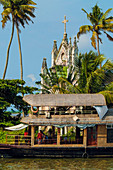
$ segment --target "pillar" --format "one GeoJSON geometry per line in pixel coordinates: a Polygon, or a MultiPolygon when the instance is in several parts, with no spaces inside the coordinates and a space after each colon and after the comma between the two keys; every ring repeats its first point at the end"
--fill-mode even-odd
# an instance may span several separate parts
{"type": "Polygon", "coordinates": [[[57,145],[60,145],[60,128],[57,128],[57,145]]]}
{"type": "Polygon", "coordinates": [[[85,128],[84,131],[83,143],[86,149],[87,145],[87,128],[85,128]]]}
{"type": "Polygon", "coordinates": [[[40,125],[39,127],[39,131],[40,131],[42,127],[40,125]]]}
{"type": "Polygon", "coordinates": [[[34,146],[34,126],[32,124],[31,129],[31,146],[34,146]]]}
{"type": "Polygon", "coordinates": [[[63,133],[63,128],[61,128],[60,130],[60,134],[62,137],[63,133]]]}

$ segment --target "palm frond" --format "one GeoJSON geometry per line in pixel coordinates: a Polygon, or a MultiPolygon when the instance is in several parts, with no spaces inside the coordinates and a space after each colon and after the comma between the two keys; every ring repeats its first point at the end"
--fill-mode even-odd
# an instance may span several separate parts
{"type": "Polygon", "coordinates": [[[104,21],[110,12],[111,12],[112,8],[109,8],[102,16],[99,22],[102,22],[103,19],[104,21]]]}
{"type": "Polygon", "coordinates": [[[112,37],[107,33],[104,31],[104,32],[109,40],[112,41],[113,41],[113,37],[112,37]]]}
{"type": "Polygon", "coordinates": [[[103,94],[106,100],[107,105],[112,104],[113,104],[113,91],[109,91],[105,90],[106,91],[102,91],[98,93],[103,94]]]}
{"type": "Polygon", "coordinates": [[[91,42],[92,46],[96,49],[96,32],[94,30],[91,38],[91,42]]]}
{"type": "Polygon", "coordinates": [[[85,9],[81,8],[83,9],[81,10],[87,14],[87,17],[89,20],[90,16],[85,9]]]}
{"type": "Polygon", "coordinates": [[[77,37],[79,40],[80,35],[85,34],[88,32],[93,31],[93,26],[89,25],[84,25],[79,28],[79,32],[77,33],[77,37]]]}

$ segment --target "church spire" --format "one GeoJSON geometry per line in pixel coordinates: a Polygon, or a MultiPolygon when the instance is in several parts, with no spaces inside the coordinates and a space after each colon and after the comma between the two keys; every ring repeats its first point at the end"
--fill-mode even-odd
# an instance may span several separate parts
{"type": "Polygon", "coordinates": [[[46,58],[43,58],[42,67],[42,69],[47,68],[47,65],[46,58]]]}
{"type": "Polygon", "coordinates": [[[72,50],[72,65],[75,66],[75,61],[77,60],[75,60],[78,54],[78,49],[76,37],[75,35],[74,40],[72,50]]]}
{"type": "Polygon", "coordinates": [[[69,46],[72,47],[71,36],[69,39],[69,46]]]}
{"type": "Polygon", "coordinates": [[[52,52],[52,68],[55,64],[55,60],[57,56],[58,51],[57,48],[57,41],[55,39],[54,42],[52,52]]]}
{"type": "Polygon", "coordinates": [[[77,46],[76,36],[75,35],[74,40],[73,46],[76,48],[77,46]]]}
{"type": "Polygon", "coordinates": [[[66,16],[64,16],[64,21],[61,22],[64,23],[64,33],[63,40],[66,40],[67,44],[68,42],[66,30],[66,24],[68,21],[66,18],[66,16]]]}
{"type": "Polygon", "coordinates": [[[57,41],[55,40],[54,39],[53,50],[56,50],[57,52],[57,41]]]}

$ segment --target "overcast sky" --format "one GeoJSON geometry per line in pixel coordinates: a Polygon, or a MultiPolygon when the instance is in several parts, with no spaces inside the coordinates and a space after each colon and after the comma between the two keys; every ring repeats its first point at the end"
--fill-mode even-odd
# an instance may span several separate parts
{"type": "MultiPolygon", "coordinates": [[[[113,8],[113,0],[97,0],[99,1],[93,0],[37,0],[33,1],[37,3],[37,7],[35,11],[36,18],[33,20],[35,24],[29,23],[24,30],[22,27],[20,37],[21,38],[22,50],[24,73],[24,79],[27,83],[27,85],[33,85],[36,80],[40,80],[39,74],[41,69],[42,63],[43,58],[46,57],[48,66],[49,68],[51,65],[51,53],[53,45],[53,41],[57,39],[57,45],[59,47],[63,37],[64,30],[64,26],[62,22],[64,19],[64,15],[66,15],[69,21],[67,24],[67,32],[68,38],[72,36],[72,42],[75,35],[76,36],[80,26],[82,25],[89,24],[86,14],[81,10],[83,8],[89,13],[94,5],[97,3],[104,13],[108,8],[113,8]]],[[[13,41],[10,52],[8,69],[6,76],[7,79],[13,79],[20,78],[20,69],[19,52],[16,32],[16,28],[13,41]]],[[[11,24],[9,21],[3,30],[0,23],[0,78],[2,78],[3,72],[5,66],[6,56],[7,49],[10,38],[11,32],[11,24]]],[[[106,58],[113,60],[113,42],[110,42],[103,34],[102,38],[104,43],[100,47],[101,53],[105,55],[106,58]]],[[[83,53],[91,50],[95,51],[91,45],[90,39],[91,35],[88,34],[81,37],[78,43],[79,51],[83,53]]],[[[109,16],[112,15],[113,17],[113,10],[109,16]]],[[[0,12],[2,12],[2,7],[0,7],[0,12]]],[[[0,15],[0,20],[2,19],[0,15]]]]}

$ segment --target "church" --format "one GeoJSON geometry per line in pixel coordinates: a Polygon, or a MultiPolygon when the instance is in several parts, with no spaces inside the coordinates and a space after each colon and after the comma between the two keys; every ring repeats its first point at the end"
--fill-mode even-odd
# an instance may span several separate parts
{"type": "MultiPolygon", "coordinates": [[[[54,39],[53,47],[51,55],[51,68],[53,68],[56,66],[54,65],[68,66],[66,67],[73,66],[74,66],[75,62],[75,59],[78,54],[78,49],[76,37],[74,37],[74,41],[72,45],[72,41],[70,36],[69,41],[68,39],[66,31],[66,24],[68,21],[66,18],[66,16],[64,16],[64,21],[61,22],[64,23],[64,32],[62,41],[58,49],[57,45],[57,41],[55,40],[54,39]]],[[[46,70],[47,66],[46,58],[43,58],[42,66],[41,71],[42,74],[45,73],[45,68],[46,70]]],[[[42,80],[41,81],[42,83],[42,80]]]]}

